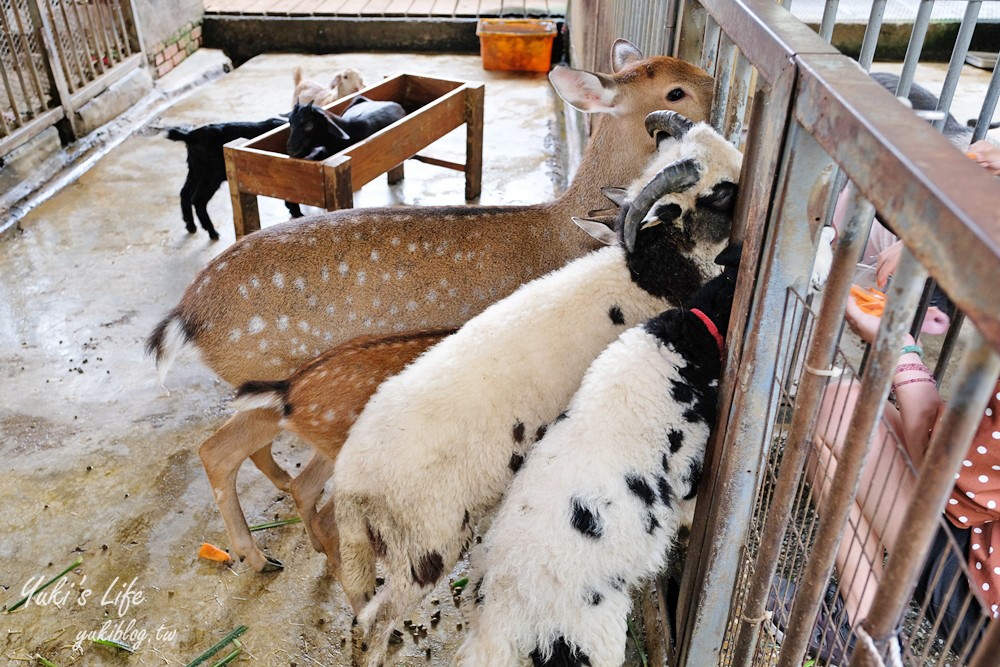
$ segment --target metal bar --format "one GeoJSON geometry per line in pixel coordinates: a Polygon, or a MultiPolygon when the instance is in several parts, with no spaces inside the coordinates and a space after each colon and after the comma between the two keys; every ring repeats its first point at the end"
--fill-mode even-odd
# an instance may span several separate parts
{"type": "Polygon", "coordinates": [[[995,620],[990,623],[984,636],[977,650],[968,664],[968,667],[993,667],[996,663],[996,656],[1000,654],[1000,622],[995,620]]]}
{"type": "MultiPolygon", "coordinates": [[[[955,483],[954,474],[960,468],[1000,374],[1000,358],[979,335],[975,334],[970,342],[955,380],[952,397],[931,436],[910,502],[901,524],[907,526],[906,540],[891,550],[870,610],[861,625],[874,642],[874,648],[882,652],[894,636],[896,627],[909,601],[938,526],[938,518],[943,514],[947,500],[955,483]]],[[[866,650],[870,645],[866,642],[860,642],[850,665],[874,664],[866,650]]]]}
{"type": "Polygon", "coordinates": [[[710,118],[710,123],[717,132],[724,135],[724,129],[732,88],[731,81],[735,62],[737,55],[737,50],[735,45],[727,34],[720,32],[718,57],[714,74],[714,95],[710,118]]]}
{"type": "Polygon", "coordinates": [[[882,416],[893,373],[912,312],[926,279],[926,272],[908,251],[904,251],[893,283],[890,287],[886,307],[875,343],[872,361],[862,381],[858,400],[846,434],[845,442],[822,513],[815,543],[789,615],[789,622],[776,667],[796,667],[801,664],[833,565],[836,552],[842,538],[850,509],[856,497],[862,472],[870,447],[870,441],[882,416]]]}
{"type": "MultiPolygon", "coordinates": [[[[952,53],[937,109],[942,111],[949,112],[951,106],[972,37],[976,24],[981,4],[978,0],[968,2],[952,53]]],[[[943,129],[946,121],[946,116],[932,122],[934,126],[939,130],[943,129]]]]}
{"type": "MultiPolygon", "coordinates": [[[[68,36],[78,50],[81,44],[75,37],[80,36],[84,48],[83,59],[91,73],[90,79],[97,79],[98,73],[94,66],[93,59],[90,55],[91,48],[95,53],[98,49],[91,44],[88,35],[87,29],[80,17],[80,9],[75,2],[72,6],[77,29],[75,31],[67,24],[68,36]]],[[[83,76],[83,82],[87,82],[87,77],[83,76]]]]}
{"type": "Polygon", "coordinates": [[[909,92],[927,33],[934,4],[933,0],[929,2],[925,1],[920,3],[909,40],[899,81],[895,95],[899,97],[907,97],[909,92]]]}
{"type": "MultiPolygon", "coordinates": [[[[1000,67],[994,67],[992,75],[986,93],[976,125],[972,139],[973,143],[985,138],[994,112],[995,112],[1000,94],[1000,67]]],[[[998,62],[1000,62],[1000,54],[998,54],[998,62]]]]}
{"type": "Polygon", "coordinates": [[[839,0],[826,0],[823,14],[819,31],[820,37],[828,43],[832,43],[832,37],[836,22],[836,17],[839,5],[839,0]]]}
{"type": "Polygon", "coordinates": [[[719,54],[719,42],[721,30],[719,25],[710,13],[706,19],[704,40],[700,63],[700,67],[709,72],[715,72],[717,59],[719,54]]]}
{"type": "Polygon", "coordinates": [[[99,46],[103,46],[103,52],[99,55],[99,59],[109,71],[113,66],[113,62],[111,56],[112,49],[108,34],[108,27],[105,21],[101,8],[102,4],[107,2],[107,0],[95,0],[88,13],[94,26],[96,32],[100,38],[99,42],[99,46]]]}
{"type": "Polygon", "coordinates": [[[733,90],[730,95],[724,131],[724,135],[730,143],[740,146],[749,99],[750,88],[754,73],[753,68],[748,59],[743,55],[742,51],[738,51],[733,74],[733,90]]]}
{"type": "Polygon", "coordinates": [[[956,311],[951,319],[948,331],[942,344],[934,371],[934,376],[936,381],[940,382],[948,366],[950,359],[960,335],[961,329],[965,321],[964,314],[960,311],[956,311]]]}
{"type": "Polygon", "coordinates": [[[108,0],[108,3],[102,5],[104,8],[103,16],[107,31],[112,41],[111,46],[112,50],[117,52],[117,54],[109,54],[111,58],[112,62],[119,62],[124,59],[124,50],[118,25],[115,14],[115,7],[118,4],[116,0],[108,0]]]}
{"type": "MultiPolygon", "coordinates": [[[[7,19],[6,12],[0,12],[4,34],[12,61],[14,70],[21,87],[22,92],[27,100],[27,87],[25,83],[19,56],[16,46],[12,38],[12,31],[7,19]]],[[[12,109],[15,116],[16,122],[20,125],[24,123],[19,105],[15,96],[13,87],[8,82],[8,78],[5,71],[4,78],[12,109]]]]}
{"type": "Polygon", "coordinates": [[[866,71],[870,70],[872,64],[883,22],[885,9],[887,0],[874,0],[870,14],[858,60],[859,65],[866,71]]]}
{"type": "MultiPolygon", "coordinates": [[[[65,2],[60,2],[59,6],[62,19],[62,26],[65,30],[65,34],[69,42],[77,68],[77,74],[81,86],[88,80],[86,75],[83,63],[81,60],[78,46],[73,38],[73,31],[70,24],[65,2]]],[[[60,30],[56,29],[55,21],[53,23],[53,30],[56,38],[62,45],[62,35],[60,30]]],[[[78,87],[71,77],[69,77],[70,89],[74,90],[78,87]]]]}
{"type": "Polygon", "coordinates": [[[71,79],[65,66],[65,59],[60,42],[54,31],[54,24],[52,20],[51,5],[46,2],[49,13],[48,19],[42,12],[40,7],[36,2],[33,19],[38,24],[39,39],[46,57],[50,82],[57,98],[52,101],[58,103],[57,107],[61,107],[72,138],[78,137],[77,123],[68,101],[71,94],[71,79]]]}
{"type": "MultiPolygon", "coordinates": [[[[30,81],[33,83],[35,92],[39,102],[39,110],[47,108],[47,106],[40,79],[32,57],[32,51],[28,40],[27,33],[19,8],[16,2],[12,2],[11,7],[19,33],[21,46],[24,53],[30,76],[30,81]]],[[[29,96],[25,90],[25,102],[29,105],[29,109],[35,111],[30,104],[29,96]]]]}
{"type": "Polygon", "coordinates": [[[129,35],[128,24],[125,18],[124,11],[120,0],[116,0],[114,4],[114,8],[116,15],[116,24],[120,27],[121,35],[122,52],[121,53],[122,59],[132,55],[132,49],[129,35]]]}
{"type": "Polygon", "coordinates": [[[805,461],[812,447],[812,435],[828,376],[810,372],[809,369],[823,370],[832,368],[856,259],[866,244],[874,210],[856,191],[852,184],[845,224],[841,230],[815,332],[806,354],[805,373],[796,395],[797,408],[793,415],[772,503],[767,514],[757,554],[736,644],[734,665],[749,667],[765,610],[769,592],[805,461]]]}
{"type": "MultiPolygon", "coordinates": [[[[69,65],[62,42],[59,38],[56,21],[51,2],[43,2],[47,12],[47,20],[44,15],[41,21],[45,40],[48,45],[48,51],[56,56],[58,61],[50,57],[50,66],[54,71],[59,70],[55,77],[62,82],[68,92],[72,92],[74,84],[69,65]]],[[[65,97],[60,86],[60,100],[65,97]]]]}
{"type": "Polygon", "coordinates": [[[995,224],[997,209],[990,197],[983,197],[981,193],[996,191],[994,179],[977,165],[963,156],[939,133],[927,133],[925,121],[885,104],[886,93],[846,58],[828,59],[807,54],[797,58],[801,65],[799,97],[804,100],[822,100],[822,104],[796,105],[797,117],[857,185],[954,302],[993,344],[1000,350],[1000,293],[989,285],[967,279],[964,266],[996,266],[1000,261],[1000,226],[995,224]],[[873,173],[894,174],[893,180],[868,178],[873,173]],[[949,244],[940,244],[939,238],[949,238],[949,244]],[[913,136],[920,136],[922,140],[914,143],[913,136]]]}

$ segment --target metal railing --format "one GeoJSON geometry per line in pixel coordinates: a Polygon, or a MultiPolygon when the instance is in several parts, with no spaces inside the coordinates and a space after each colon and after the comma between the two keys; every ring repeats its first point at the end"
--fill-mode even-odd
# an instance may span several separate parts
{"type": "Polygon", "coordinates": [[[65,119],[69,135],[77,136],[74,112],[121,77],[141,64],[139,40],[133,18],[134,10],[129,0],[0,0],[0,63],[2,67],[3,94],[0,98],[0,155],[4,155],[51,125],[65,119]]]}
{"type": "MultiPolygon", "coordinates": [[[[728,338],[720,422],[708,451],[676,617],[665,619],[677,644],[667,648],[670,665],[802,665],[808,653],[823,663],[881,664],[898,631],[900,658],[905,664],[995,664],[1000,624],[979,618],[987,628],[976,652],[953,635],[934,641],[941,615],[924,604],[910,605],[914,582],[923,573],[957,600],[960,609],[974,608],[971,592],[953,593],[968,574],[964,556],[949,538],[934,557],[957,554],[960,567],[941,583],[941,571],[925,566],[929,546],[946,521],[942,511],[982,410],[1000,372],[1000,297],[989,278],[1000,268],[1000,185],[866,75],[875,55],[887,2],[874,0],[857,62],[829,46],[840,2],[827,0],[817,32],[789,14],[790,0],[684,0],[671,4],[660,35],[656,2],[575,1],[570,8],[574,66],[607,71],[604,52],[615,37],[626,37],[648,54],[669,53],[700,64],[717,78],[712,124],[746,150],[737,215],[745,244],[741,281],[728,338]],[[958,308],[944,342],[922,341],[937,359],[935,373],[948,404],[920,468],[884,422],[886,401],[903,334],[912,329],[917,335],[930,290],[924,286],[928,271],[958,308]],[[907,247],[892,284],[878,340],[867,355],[844,326],[845,303],[875,210],[907,247]],[[909,528],[908,539],[885,552],[871,531],[851,517],[856,504],[892,507],[909,528]],[[832,221],[838,198],[847,203],[829,279],[821,295],[810,293],[810,278],[822,227],[832,221]],[[879,495],[882,456],[897,463],[891,474],[909,480],[912,502],[879,495]],[[854,548],[865,577],[860,585],[834,567],[838,549],[854,548]],[[866,618],[851,618],[842,597],[851,589],[863,588],[872,605],[866,618]],[[853,410],[836,410],[838,391],[861,397],[853,410]],[[846,633],[815,637],[818,617],[846,633]],[[598,23],[582,36],[573,16],[583,12],[598,23]],[[822,446],[825,437],[842,444],[834,450],[822,446]]],[[[982,2],[969,1],[966,7],[940,97],[939,109],[948,111],[982,2]]],[[[934,1],[918,1],[897,94],[908,92],[929,27],[934,1]]],[[[994,71],[971,140],[982,139],[996,107],[1000,78],[994,71]]]]}

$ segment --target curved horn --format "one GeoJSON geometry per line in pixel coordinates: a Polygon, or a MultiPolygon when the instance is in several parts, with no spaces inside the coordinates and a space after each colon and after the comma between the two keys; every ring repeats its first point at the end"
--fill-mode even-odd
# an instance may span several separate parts
{"type": "Polygon", "coordinates": [[[647,133],[652,136],[658,131],[666,132],[676,139],[682,139],[693,126],[691,121],[677,112],[668,110],[658,110],[647,115],[644,122],[647,133]]]}
{"type": "Polygon", "coordinates": [[[630,253],[634,251],[636,237],[640,224],[657,200],[665,195],[682,191],[696,184],[699,178],[699,168],[694,158],[687,158],[670,164],[659,171],[642,189],[632,203],[625,220],[623,232],[623,237],[626,249],[630,253]]]}

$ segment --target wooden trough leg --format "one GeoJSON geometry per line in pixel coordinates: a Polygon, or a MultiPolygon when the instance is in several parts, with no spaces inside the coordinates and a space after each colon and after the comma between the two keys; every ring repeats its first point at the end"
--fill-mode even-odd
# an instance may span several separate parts
{"type": "Polygon", "coordinates": [[[260,230],[260,218],[256,195],[242,193],[239,188],[239,180],[236,165],[236,148],[249,143],[251,139],[241,138],[227,143],[224,147],[225,168],[231,196],[235,236],[237,240],[247,234],[260,230]]]}
{"type": "Polygon", "coordinates": [[[483,132],[484,122],[484,98],[485,88],[483,83],[470,84],[465,93],[465,121],[467,128],[465,177],[466,175],[465,196],[467,200],[477,199],[481,193],[482,163],[483,132]]]}
{"type": "Polygon", "coordinates": [[[323,167],[326,207],[327,211],[353,207],[353,192],[351,172],[351,158],[347,156],[337,156],[330,158],[323,162],[323,167]]]}
{"type": "Polygon", "coordinates": [[[404,164],[400,163],[395,167],[391,169],[387,172],[388,180],[388,184],[393,185],[401,182],[404,178],[404,164]]]}

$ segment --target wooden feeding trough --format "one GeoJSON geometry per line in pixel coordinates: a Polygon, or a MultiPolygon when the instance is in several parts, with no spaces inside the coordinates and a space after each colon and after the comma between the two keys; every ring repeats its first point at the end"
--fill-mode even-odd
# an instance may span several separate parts
{"type": "Polygon", "coordinates": [[[388,173],[389,184],[403,179],[403,160],[412,159],[465,172],[465,199],[476,199],[481,189],[484,85],[427,77],[403,73],[323,107],[339,115],[358,94],[374,100],[399,102],[408,113],[402,119],[362,141],[322,161],[311,161],[289,157],[285,151],[290,127],[286,124],[253,139],[237,139],[224,146],[226,172],[233,204],[234,225],[237,238],[261,228],[256,197],[260,195],[332,210],[353,207],[353,192],[383,173],[388,173]],[[467,127],[466,160],[463,164],[417,155],[419,151],[464,123],[467,127]]]}

